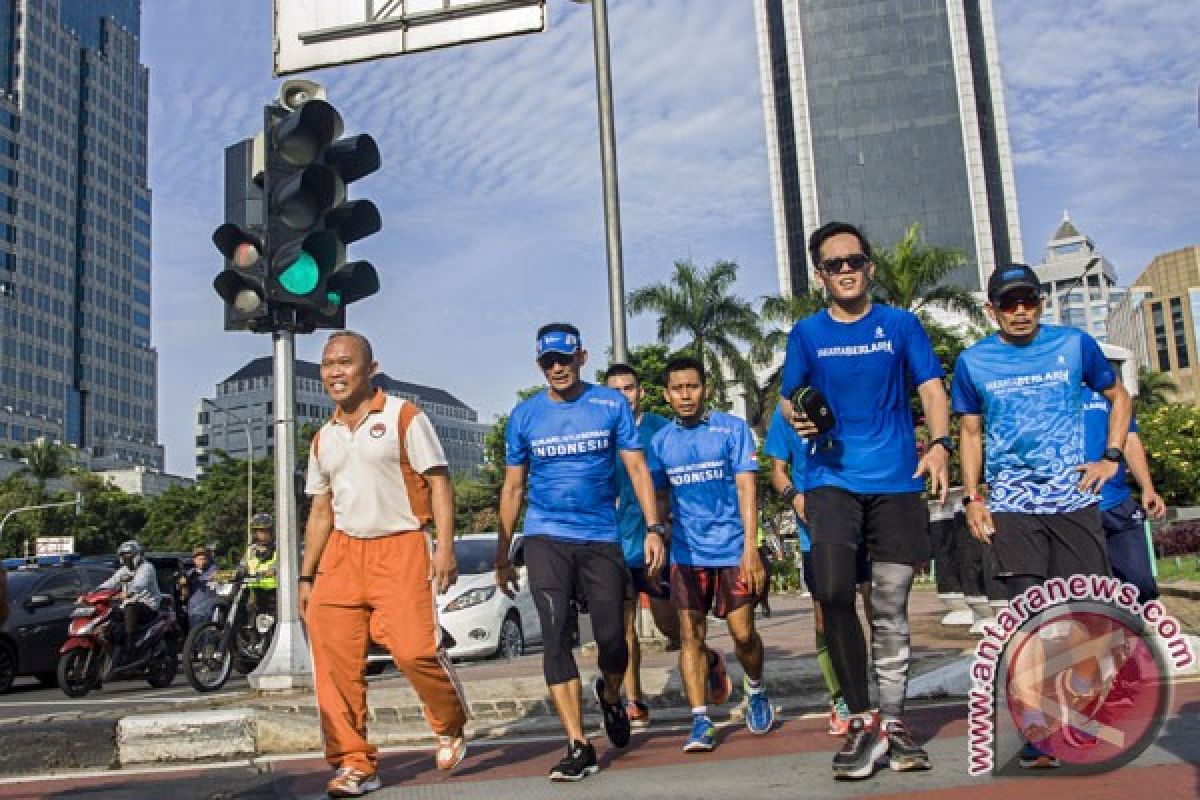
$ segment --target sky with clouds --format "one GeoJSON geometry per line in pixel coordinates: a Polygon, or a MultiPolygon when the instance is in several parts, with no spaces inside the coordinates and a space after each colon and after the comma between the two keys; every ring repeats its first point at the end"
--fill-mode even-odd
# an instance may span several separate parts
{"type": "MultiPolygon", "coordinates": [[[[562,0],[551,0],[548,32],[315,72],[352,132],[370,132],[380,144],[383,170],[353,185],[352,194],[376,201],[385,229],[353,247],[352,254],[373,261],[382,281],[381,293],[348,308],[349,324],[373,338],[381,368],[396,378],[446,388],[479,411],[483,422],[511,407],[516,389],[539,382],[530,342],[537,325],[556,318],[576,321],[598,365],[608,344],[606,262],[589,8],[562,0]]],[[[998,0],[995,7],[1027,260],[1037,261],[1064,208],[1129,280],[1158,252],[1200,242],[1200,168],[1195,31],[1200,30],[1200,4],[1192,0],[998,0]]],[[[757,50],[751,0],[609,0],[626,289],[664,280],[676,259],[738,261],[740,294],[751,299],[777,291],[757,50]]],[[[223,216],[223,147],[255,133],[279,82],[271,78],[271,2],[238,0],[146,0],[143,11],[142,59],[150,71],[150,178],[154,196],[154,341],[160,355],[160,430],[170,472],[193,474],[194,404],[249,359],[270,353],[270,336],[222,332],[222,305],[210,286],[221,262],[209,238],[223,216]]],[[[631,346],[653,339],[653,320],[643,316],[628,321],[631,346]]],[[[297,356],[317,360],[323,336],[298,336],[297,356]]]]}

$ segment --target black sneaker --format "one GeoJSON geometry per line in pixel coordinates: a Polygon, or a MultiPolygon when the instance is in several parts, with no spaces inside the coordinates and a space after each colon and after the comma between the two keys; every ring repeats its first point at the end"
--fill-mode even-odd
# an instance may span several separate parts
{"type": "Polygon", "coordinates": [[[568,744],[566,754],[550,772],[549,777],[552,781],[561,782],[576,782],[599,771],[593,746],[589,743],[573,741],[568,744]]]}
{"type": "Polygon", "coordinates": [[[931,763],[927,752],[917,744],[902,721],[895,719],[890,719],[882,723],[889,749],[889,765],[891,769],[898,772],[931,769],[931,763]]]}
{"type": "Polygon", "coordinates": [[[838,779],[865,779],[871,777],[875,769],[876,762],[887,754],[888,746],[887,738],[881,738],[873,719],[866,719],[857,715],[851,718],[842,748],[833,759],[833,767],[834,777],[838,779]]]}
{"type": "Polygon", "coordinates": [[[620,749],[624,747],[630,742],[631,726],[623,704],[620,700],[611,704],[604,701],[604,693],[605,683],[602,676],[597,676],[593,685],[594,696],[602,711],[605,731],[612,744],[620,749]]]}

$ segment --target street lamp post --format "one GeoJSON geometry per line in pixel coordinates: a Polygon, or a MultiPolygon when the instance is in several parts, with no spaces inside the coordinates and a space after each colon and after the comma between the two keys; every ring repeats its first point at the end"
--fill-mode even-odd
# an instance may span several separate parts
{"type": "Polygon", "coordinates": [[[202,397],[202,403],[228,416],[240,424],[246,437],[247,453],[247,510],[246,517],[247,547],[252,543],[252,531],[251,527],[253,514],[253,475],[254,449],[251,422],[227,409],[220,407],[210,399],[202,397]]]}

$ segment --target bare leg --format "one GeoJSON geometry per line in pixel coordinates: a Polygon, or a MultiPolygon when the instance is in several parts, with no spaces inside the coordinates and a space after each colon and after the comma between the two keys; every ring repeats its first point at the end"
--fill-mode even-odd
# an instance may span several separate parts
{"type": "Polygon", "coordinates": [[[637,606],[636,601],[632,602],[626,601],[624,612],[625,636],[629,655],[628,663],[624,678],[624,687],[625,695],[629,700],[638,701],[642,700],[642,689],[640,681],[640,664],[641,658],[640,645],[636,630],[636,624],[637,606]]]}
{"type": "Polygon", "coordinates": [[[705,706],[707,702],[707,689],[708,655],[705,643],[706,633],[706,615],[699,611],[679,610],[678,615],[681,638],[680,661],[680,669],[688,702],[692,708],[705,706]]]}
{"type": "Polygon", "coordinates": [[[754,605],[744,605],[727,614],[726,622],[734,643],[736,656],[746,675],[749,679],[756,682],[761,681],[763,673],[764,650],[761,639],[754,626],[754,605]]]}
{"type": "Polygon", "coordinates": [[[582,709],[581,682],[578,677],[563,683],[548,686],[554,704],[569,740],[587,742],[588,740],[584,733],[582,723],[582,709]]]}

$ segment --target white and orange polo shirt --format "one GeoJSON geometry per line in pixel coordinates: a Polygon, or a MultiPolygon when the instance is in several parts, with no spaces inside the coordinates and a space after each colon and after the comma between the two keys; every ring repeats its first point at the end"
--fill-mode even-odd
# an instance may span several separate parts
{"type": "Polygon", "coordinates": [[[415,404],[389,395],[377,389],[367,414],[356,429],[350,430],[337,411],[313,438],[310,450],[305,492],[313,496],[332,492],[335,529],[355,538],[375,538],[399,532],[420,530],[432,520],[432,500],[430,486],[423,473],[449,464],[430,418],[415,404]]]}

